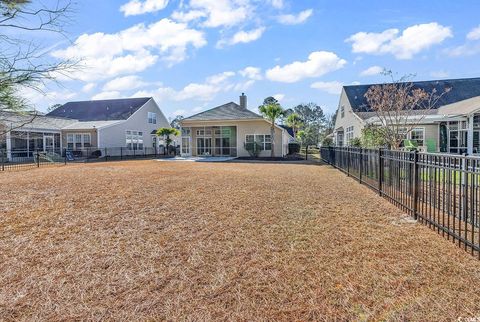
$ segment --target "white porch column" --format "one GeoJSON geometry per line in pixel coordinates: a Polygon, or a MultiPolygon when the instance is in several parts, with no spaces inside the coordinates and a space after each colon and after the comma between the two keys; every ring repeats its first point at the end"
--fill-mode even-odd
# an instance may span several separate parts
{"type": "Polygon", "coordinates": [[[180,125],[179,129],[180,133],[180,156],[183,156],[183,127],[180,125]]]}
{"type": "Polygon", "coordinates": [[[11,160],[11,150],[12,146],[11,141],[11,136],[10,131],[6,133],[6,142],[7,158],[9,160],[11,160]]]}
{"type": "Polygon", "coordinates": [[[467,151],[468,155],[472,155],[473,153],[473,136],[474,128],[473,126],[474,114],[470,114],[468,118],[468,123],[467,142],[467,151]]]}

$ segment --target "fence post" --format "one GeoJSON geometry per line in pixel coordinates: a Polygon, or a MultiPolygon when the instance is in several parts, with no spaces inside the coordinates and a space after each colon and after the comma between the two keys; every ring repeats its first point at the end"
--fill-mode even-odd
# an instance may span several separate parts
{"type": "Polygon", "coordinates": [[[420,181],[420,177],[418,161],[418,150],[415,150],[414,154],[413,173],[413,216],[416,221],[418,218],[418,193],[420,181]]]}
{"type": "Polygon", "coordinates": [[[120,150],[120,160],[123,160],[123,147],[121,147],[120,150]]]}
{"type": "Polygon", "coordinates": [[[5,163],[4,165],[5,161],[4,158],[5,151],[2,151],[1,154],[1,166],[2,164],[1,169],[3,171],[5,171],[5,163]]]}
{"type": "Polygon", "coordinates": [[[63,152],[64,154],[64,165],[67,165],[67,150],[65,147],[63,152]]]}
{"type": "Polygon", "coordinates": [[[347,160],[347,176],[350,176],[350,148],[348,147],[346,148],[347,160]]]}
{"type": "Polygon", "coordinates": [[[359,182],[362,183],[362,179],[363,165],[363,148],[359,148],[359,182]]]}
{"type": "Polygon", "coordinates": [[[38,148],[37,151],[37,167],[40,167],[40,158],[38,148]]]}
{"type": "Polygon", "coordinates": [[[382,160],[383,149],[381,148],[379,148],[378,153],[378,192],[381,197],[382,195],[382,190],[383,172],[383,158],[382,160]]]}

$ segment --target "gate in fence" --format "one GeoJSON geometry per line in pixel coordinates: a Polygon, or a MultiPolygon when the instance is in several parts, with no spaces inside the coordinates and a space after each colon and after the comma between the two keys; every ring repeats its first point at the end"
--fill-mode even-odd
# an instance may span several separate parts
{"type": "Polygon", "coordinates": [[[342,147],[323,147],[320,152],[322,160],[371,188],[419,221],[430,227],[480,259],[480,158],[468,156],[383,150],[385,149],[369,149],[342,147]]]}

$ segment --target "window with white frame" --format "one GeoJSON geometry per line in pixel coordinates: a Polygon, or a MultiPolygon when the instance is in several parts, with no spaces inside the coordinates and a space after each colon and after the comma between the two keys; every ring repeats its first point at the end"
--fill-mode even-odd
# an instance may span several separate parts
{"type": "Polygon", "coordinates": [[[196,130],[196,135],[199,136],[211,136],[212,134],[212,130],[210,129],[200,129],[196,130]]]}
{"type": "Polygon", "coordinates": [[[139,131],[128,131],[127,129],[126,134],[126,145],[127,149],[132,150],[143,150],[144,146],[143,137],[143,132],[139,131]]]}
{"type": "Polygon", "coordinates": [[[349,126],[351,127],[347,127],[346,130],[345,134],[346,144],[349,145],[351,140],[354,138],[354,126],[349,126]]]}
{"type": "Polygon", "coordinates": [[[261,151],[270,151],[272,148],[271,135],[257,134],[254,135],[252,134],[248,135],[246,135],[246,143],[251,143],[256,142],[259,146],[261,151]]]}
{"type": "Polygon", "coordinates": [[[148,112],[148,123],[152,124],[156,124],[157,122],[157,114],[152,112],[148,112]]]}
{"type": "Polygon", "coordinates": [[[345,110],[343,105],[342,104],[340,111],[341,109],[341,118],[344,118],[345,114],[345,110]]]}
{"type": "Polygon", "coordinates": [[[416,141],[417,145],[419,146],[423,146],[424,144],[424,128],[416,128],[412,129],[409,136],[410,136],[410,140],[415,141],[416,141]]]}
{"type": "Polygon", "coordinates": [[[91,134],[89,133],[68,133],[67,136],[67,149],[71,150],[75,149],[79,149],[88,148],[92,146],[91,143],[91,134]]]}

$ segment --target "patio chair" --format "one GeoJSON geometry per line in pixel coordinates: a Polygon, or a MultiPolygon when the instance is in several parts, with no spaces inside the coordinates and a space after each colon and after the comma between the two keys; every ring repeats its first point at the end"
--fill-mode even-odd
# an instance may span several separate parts
{"type": "Polygon", "coordinates": [[[404,142],[404,149],[407,151],[414,151],[418,149],[418,145],[416,141],[411,140],[407,139],[405,139],[404,142]]]}

